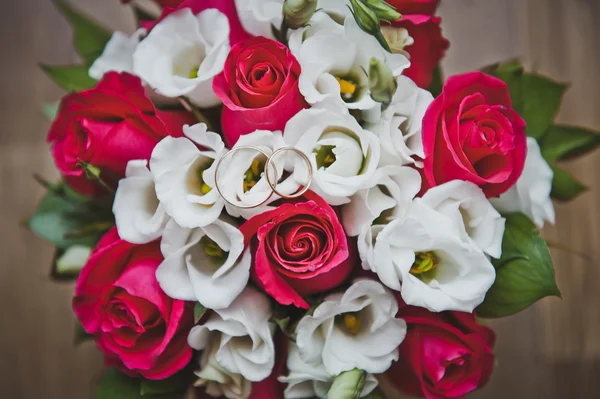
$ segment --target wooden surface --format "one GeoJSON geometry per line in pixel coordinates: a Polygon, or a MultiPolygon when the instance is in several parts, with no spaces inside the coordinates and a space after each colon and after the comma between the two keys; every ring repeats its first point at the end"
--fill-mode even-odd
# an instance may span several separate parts
{"type": "MultiPolygon", "coordinates": [[[[48,0],[4,0],[0,17],[1,54],[0,73],[2,94],[0,108],[0,299],[2,320],[0,330],[0,398],[11,398],[88,399],[103,363],[94,345],[72,346],[73,317],[70,307],[73,285],[51,283],[47,278],[52,248],[18,225],[32,211],[44,191],[30,178],[35,171],[49,178],[57,177],[45,141],[48,123],[39,110],[40,105],[57,99],[62,92],[40,72],[35,63],[68,64],[75,60],[68,27],[48,0]]],[[[546,237],[586,255],[585,257],[557,250],[553,251],[560,286],[565,299],[547,299],[519,315],[489,323],[498,333],[498,366],[491,383],[476,398],[531,399],[600,398],[600,264],[600,216],[597,205],[600,199],[600,153],[566,165],[590,187],[590,191],[569,205],[557,204],[557,228],[547,228],[546,237]]],[[[442,0],[443,31],[453,44],[444,65],[447,73],[465,72],[502,59],[520,56],[531,69],[572,84],[560,113],[560,121],[600,130],[600,4],[599,0],[442,0]]],[[[131,30],[131,16],[119,6],[118,0],[71,0],[111,27],[131,30]]]]}

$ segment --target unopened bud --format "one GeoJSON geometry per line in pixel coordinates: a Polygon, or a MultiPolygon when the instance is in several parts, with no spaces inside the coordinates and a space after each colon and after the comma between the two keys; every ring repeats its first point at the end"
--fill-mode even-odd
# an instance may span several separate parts
{"type": "Polygon", "coordinates": [[[370,62],[369,73],[369,85],[371,96],[373,100],[382,104],[382,109],[385,110],[390,104],[397,88],[397,83],[389,67],[384,63],[373,57],[370,62]]]}
{"type": "Polygon", "coordinates": [[[352,7],[351,11],[357,23],[362,30],[372,35],[374,35],[378,33],[380,29],[379,19],[374,11],[370,8],[364,3],[360,0],[350,0],[352,7]]]}
{"type": "Polygon", "coordinates": [[[393,22],[401,19],[401,14],[397,12],[395,8],[386,2],[382,0],[362,0],[376,14],[380,21],[393,22]]]}
{"type": "Polygon", "coordinates": [[[315,12],[317,8],[318,0],[285,0],[283,7],[283,13],[285,22],[288,27],[292,29],[297,29],[307,25],[315,12]]]}

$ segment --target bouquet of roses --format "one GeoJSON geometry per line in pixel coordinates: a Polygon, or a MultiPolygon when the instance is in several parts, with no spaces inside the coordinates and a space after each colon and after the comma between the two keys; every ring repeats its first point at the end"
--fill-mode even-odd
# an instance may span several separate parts
{"type": "Polygon", "coordinates": [[[49,191],[27,225],[58,248],[51,275],[57,278],[77,278],[73,308],[79,320],[78,339],[94,338],[109,367],[98,387],[95,398],[178,398],[184,396],[241,399],[324,398],[395,398],[398,391],[431,399],[459,398],[486,384],[494,368],[494,333],[476,319],[513,315],[545,296],[560,296],[548,248],[536,227],[555,220],[551,197],[567,201],[585,189],[555,162],[593,150],[600,142],[597,133],[553,123],[565,86],[524,70],[515,60],[443,80],[438,65],[448,46],[435,13],[438,0],[159,0],[160,15],[132,3],[140,28],[131,36],[110,32],[63,1],[54,0],[73,27],[80,65],[42,67],[68,94],[57,104],[44,107],[53,121],[47,138],[62,181],[53,183],[37,178],[49,191]]]}

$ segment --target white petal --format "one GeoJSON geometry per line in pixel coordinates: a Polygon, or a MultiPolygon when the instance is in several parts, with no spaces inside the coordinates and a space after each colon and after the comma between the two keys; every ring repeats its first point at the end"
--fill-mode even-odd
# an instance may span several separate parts
{"type": "Polygon", "coordinates": [[[105,73],[112,71],[133,73],[133,55],[142,37],[146,34],[146,30],[141,28],[130,37],[121,32],[114,32],[111,38],[106,45],[101,56],[96,59],[89,70],[89,76],[96,80],[100,80],[105,73]]]}

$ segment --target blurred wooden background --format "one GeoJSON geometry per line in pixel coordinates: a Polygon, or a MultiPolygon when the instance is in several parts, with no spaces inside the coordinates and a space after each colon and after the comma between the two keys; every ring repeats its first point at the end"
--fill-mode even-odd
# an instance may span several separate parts
{"type": "MultiPolygon", "coordinates": [[[[92,390],[102,365],[101,357],[93,345],[87,344],[76,348],[72,345],[74,318],[70,306],[73,285],[52,283],[47,279],[52,248],[18,225],[34,209],[43,192],[30,176],[36,171],[49,178],[57,177],[44,139],[49,123],[39,111],[40,105],[58,99],[62,92],[37,68],[36,63],[67,64],[75,61],[69,28],[49,0],[4,0],[0,14],[0,74],[2,95],[0,101],[0,312],[0,397],[11,399],[83,399],[92,397],[92,390]]],[[[490,323],[498,333],[498,366],[491,383],[476,398],[529,399],[600,398],[600,264],[600,213],[597,206],[600,202],[600,152],[569,164],[568,168],[590,187],[590,191],[568,205],[557,204],[557,228],[548,228],[545,233],[548,238],[586,254],[588,258],[557,250],[552,251],[564,299],[547,299],[519,315],[490,323]]],[[[600,129],[600,0],[442,0],[443,31],[453,44],[444,65],[448,74],[468,71],[493,62],[519,56],[530,69],[572,84],[560,113],[560,122],[600,129]]],[[[131,15],[115,0],[71,0],[113,28],[131,31],[131,15]]]]}

